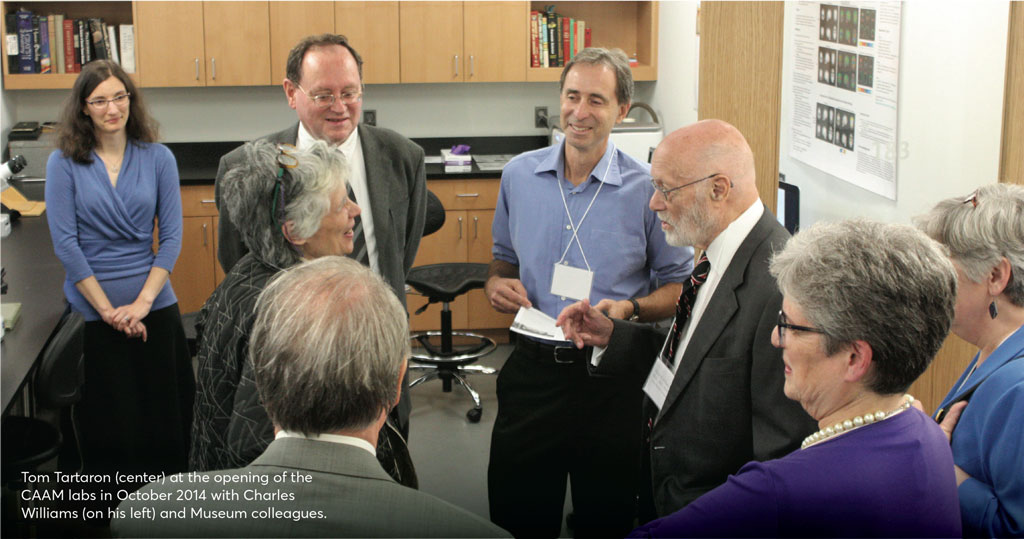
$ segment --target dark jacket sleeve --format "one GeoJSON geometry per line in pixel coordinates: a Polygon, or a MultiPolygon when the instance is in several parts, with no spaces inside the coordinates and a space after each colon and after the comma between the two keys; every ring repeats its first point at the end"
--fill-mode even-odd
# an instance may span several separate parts
{"type": "Polygon", "coordinates": [[[243,242],[239,232],[232,222],[226,207],[221,203],[222,197],[221,193],[224,177],[233,162],[233,157],[238,150],[237,149],[221,157],[215,182],[215,200],[219,213],[218,222],[217,257],[224,272],[229,272],[234,265],[248,250],[243,242]]]}
{"type": "Polygon", "coordinates": [[[609,344],[602,356],[598,366],[589,365],[591,375],[624,377],[632,383],[642,385],[650,371],[667,334],[646,324],[638,324],[620,320],[613,320],[614,328],[609,344]]]}
{"type": "Polygon", "coordinates": [[[414,262],[423,233],[426,218],[427,198],[424,151],[419,146],[412,144],[415,149],[412,153],[412,165],[413,175],[408,179],[411,183],[409,187],[410,193],[408,215],[405,234],[406,240],[404,248],[404,268],[406,276],[414,262]]]}

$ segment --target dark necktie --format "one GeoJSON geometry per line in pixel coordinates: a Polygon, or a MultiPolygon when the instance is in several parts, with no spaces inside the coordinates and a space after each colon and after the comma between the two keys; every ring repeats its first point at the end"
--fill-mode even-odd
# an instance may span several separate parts
{"type": "Polygon", "coordinates": [[[665,359],[670,366],[674,363],[676,351],[680,340],[682,331],[692,311],[696,296],[699,288],[706,281],[710,268],[710,263],[706,254],[702,254],[688,281],[683,286],[676,308],[676,312],[669,338],[665,359]]]}
{"type": "MultiPolygon", "coordinates": [[[[361,221],[361,216],[356,216],[353,231],[354,235],[353,250],[348,256],[364,265],[369,266],[368,252],[367,250],[363,228],[361,221]]],[[[350,181],[347,185],[347,195],[349,199],[358,204],[350,181]]]]}

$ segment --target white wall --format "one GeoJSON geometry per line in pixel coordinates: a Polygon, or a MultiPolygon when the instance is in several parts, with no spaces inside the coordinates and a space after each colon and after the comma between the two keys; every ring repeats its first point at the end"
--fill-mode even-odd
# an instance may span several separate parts
{"type": "MultiPolygon", "coordinates": [[[[908,155],[897,164],[897,200],[893,201],[859,188],[789,157],[792,105],[791,82],[784,74],[792,72],[791,41],[787,33],[784,47],[782,118],[780,136],[780,172],[801,189],[801,227],[818,221],[862,217],[891,222],[909,222],[912,216],[923,213],[941,199],[971,193],[977,186],[997,181],[1001,132],[1008,22],[1008,1],[981,1],[903,2],[900,65],[898,127],[900,144],[905,143],[908,155]]],[[[794,5],[787,2],[785,10],[787,26],[793,15],[794,5]]]]}
{"type": "MultiPolygon", "coordinates": [[[[662,1],[659,8],[659,40],[658,79],[656,83],[638,88],[636,100],[648,102],[659,115],[666,134],[697,121],[696,98],[696,80],[698,60],[698,52],[696,43],[697,1],[662,1]]],[[[644,118],[643,112],[635,112],[636,117],[644,118]]]]}

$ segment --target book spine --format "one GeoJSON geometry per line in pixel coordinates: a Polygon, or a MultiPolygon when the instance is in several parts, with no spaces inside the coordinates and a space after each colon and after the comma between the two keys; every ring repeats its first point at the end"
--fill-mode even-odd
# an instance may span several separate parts
{"type": "Polygon", "coordinates": [[[535,11],[531,11],[530,16],[530,36],[531,58],[531,67],[534,68],[539,67],[539,55],[537,37],[538,33],[537,28],[539,12],[535,11]]]}
{"type": "Polygon", "coordinates": [[[34,63],[33,73],[40,73],[41,64],[40,61],[41,58],[40,53],[41,42],[39,28],[40,21],[38,16],[34,15],[32,17],[33,65],[34,63]]]}
{"type": "Polygon", "coordinates": [[[65,18],[62,22],[61,28],[64,46],[63,48],[65,73],[75,73],[75,61],[76,49],[74,41],[74,23],[73,19],[65,18]]]}
{"type": "Polygon", "coordinates": [[[32,13],[24,11],[20,11],[16,13],[19,44],[18,73],[34,73],[33,49],[32,30],[32,13]]]}
{"type": "Polygon", "coordinates": [[[76,19],[71,22],[73,22],[74,41],[75,51],[75,66],[76,72],[81,72],[81,68],[83,64],[82,50],[81,19],[76,19]]]}
{"type": "Polygon", "coordinates": [[[104,38],[100,19],[96,18],[91,18],[88,22],[90,31],[89,33],[91,38],[93,55],[92,59],[104,59],[108,58],[103,42],[104,38]]]}
{"type": "Polygon", "coordinates": [[[133,25],[127,24],[123,24],[119,26],[120,37],[120,54],[121,64],[124,70],[128,73],[135,73],[134,38],[134,29],[133,25]]]}
{"type": "Polygon", "coordinates": [[[559,67],[558,60],[557,44],[559,43],[558,34],[558,21],[556,15],[548,13],[548,31],[549,67],[559,67]]]}
{"type": "Polygon", "coordinates": [[[539,38],[541,42],[541,63],[544,68],[550,67],[549,58],[548,40],[547,19],[547,15],[543,12],[539,18],[539,38]]]}
{"type": "Polygon", "coordinates": [[[583,50],[584,37],[585,21],[579,19],[576,23],[576,31],[574,47],[576,51],[576,54],[583,50]]]}
{"type": "Polygon", "coordinates": [[[577,52],[575,47],[576,31],[577,22],[576,19],[570,19],[569,26],[569,35],[568,40],[569,52],[568,57],[571,61],[575,56],[576,52],[577,52]]]}
{"type": "Polygon", "coordinates": [[[5,53],[7,54],[8,66],[8,74],[15,74],[18,72],[19,58],[19,46],[17,16],[15,12],[10,12],[5,14],[5,53]]]}
{"type": "Polygon", "coordinates": [[[82,63],[83,67],[93,59],[92,48],[92,41],[89,21],[85,19],[80,19],[81,40],[82,50],[81,48],[82,63]]]}
{"type": "Polygon", "coordinates": [[[116,28],[112,25],[104,24],[106,32],[108,47],[111,59],[121,65],[121,62],[116,34],[117,32],[116,28]]]}
{"type": "Polygon", "coordinates": [[[51,47],[54,53],[53,56],[55,60],[54,67],[54,71],[61,74],[66,73],[66,69],[64,59],[64,50],[65,52],[63,37],[63,15],[52,15],[51,28],[50,26],[51,36],[51,47]]]}
{"type": "Polygon", "coordinates": [[[566,17],[559,17],[558,40],[559,46],[558,50],[559,58],[559,67],[564,67],[569,59],[568,55],[569,19],[566,17]]]}
{"type": "Polygon", "coordinates": [[[585,28],[585,48],[587,48],[591,47],[591,29],[592,28],[589,27],[585,28]]]}
{"type": "Polygon", "coordinates": [[[49,22],[47,16],[39,16],[39,23],[40,47],[40,74],[50,74],[52,71],[52,60],[50,50],[50,39],[49,22]]]}

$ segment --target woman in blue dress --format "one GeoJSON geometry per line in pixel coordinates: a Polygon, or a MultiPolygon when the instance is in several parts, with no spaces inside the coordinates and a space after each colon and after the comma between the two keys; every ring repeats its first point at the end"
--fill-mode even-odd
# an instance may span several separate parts
{"type": "MultiPolygon", "coordinates": [[[[56,254],[67,272],[63,290],[71,308],[85,317],[85,377],[81,402],[75,407],[74,414],[84,472],[102,474],[124,473],[137,474],[183,471],[186,467],[194,392],[194,379],[177,302],[168,278],[181,249],[182,221],[179,180],[175,158],[165,146],[156,143],[157,129],[144,108],[137,87],[117,63],[101,59],[84,65],[63,111],[58,132],[58,147],[48,159],[46,188],[47,218],[56,254]],[[154,229],[158,230],[158,247],[154,249],[154,229]]],[[[133,490],[128,484],[116,487],[133,490]]]]}
{"type": "Polygon", "coordinates": [[[959,283],[953,332],[979,350],[933,414],[951,440],[964,536],[1024,537],[1024,429],[1020,426],[1024,415],[1024,186],[1008,184],[993,184],[982,187],[966,198],[956,197],[942,201],[929,213],[917,219],[917,223],[926,233],[946,247],[957,271],[959,283]]]}

